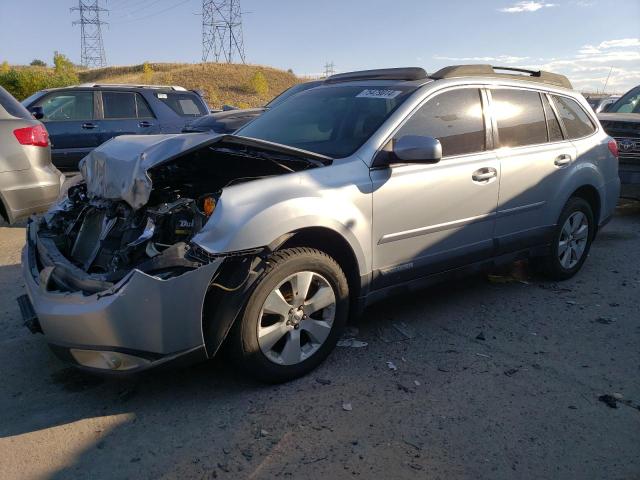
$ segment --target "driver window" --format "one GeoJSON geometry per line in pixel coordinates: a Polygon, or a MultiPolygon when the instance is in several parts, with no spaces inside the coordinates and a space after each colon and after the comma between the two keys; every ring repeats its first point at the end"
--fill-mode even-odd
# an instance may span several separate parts
{"type": "Polygon", "coordinates": [[[52,94],[48,96],[37,105],[42,107],[44,116],[42,120],[45,122],[50,121],[74,121],[92,120],[94,117],[94,110],[93,93],[80,91],[78,92],[72,92],[67,91],[52,94]]]}
{"type": "Polygon", "coordinates": [[[394,138],[399,138],[406,135],[430,136],[438,139],[442,146],[443,157],[480,152],[486,150],[485,139],[485,130],[480,90],[476,88],[463,88],[448,91],[437,95],[421,107],[400,129],[394,138]]]}

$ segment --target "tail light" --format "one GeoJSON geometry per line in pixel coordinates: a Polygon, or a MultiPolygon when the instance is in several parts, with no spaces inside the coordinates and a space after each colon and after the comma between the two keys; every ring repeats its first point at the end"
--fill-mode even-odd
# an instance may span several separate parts
{"type": "Polygon", "coordinates": [[[618,158],[619,154],[617,143],[615,140],[611,139],[608,143],[608,147],[611,153],[617,158],[618,158]]]}
{"type": "Polygon", "coordinates": [[[33,125],[35,126],[26,127],[17,129],[13,132],[19,143],[23,145],[28,145],[42,147],[47,147],[49,144],[49,137],[47,131],[43,125],[33,125]]]}

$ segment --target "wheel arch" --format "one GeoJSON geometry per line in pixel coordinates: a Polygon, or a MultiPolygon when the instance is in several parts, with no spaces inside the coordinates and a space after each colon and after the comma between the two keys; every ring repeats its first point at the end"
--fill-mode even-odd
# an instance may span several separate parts
{"type": "Polygon", "coordinates": [[[590,184],[585,184],[573,191],[569,198],[581,198],[588,202],[593,212],[595,223],[595,233],[597,233],[600,220],[602,205],[602,200],[599,192],[597,188],[590,184]]]}

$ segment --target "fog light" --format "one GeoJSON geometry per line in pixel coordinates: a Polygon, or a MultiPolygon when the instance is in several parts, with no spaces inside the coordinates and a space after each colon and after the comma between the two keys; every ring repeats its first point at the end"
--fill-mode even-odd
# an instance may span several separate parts
{"type": "Polygon", "coordinates": [[[131,355],[118,352],[75,349],[70,349],[70,353],[79,364],[85,366],[98,369],[121,371],[130,370],[148,365],[150,362],[149,360],[131,355]]]}

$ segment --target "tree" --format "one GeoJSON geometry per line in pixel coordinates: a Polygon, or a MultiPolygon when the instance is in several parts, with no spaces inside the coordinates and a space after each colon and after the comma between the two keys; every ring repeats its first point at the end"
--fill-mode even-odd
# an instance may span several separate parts
{"type": "Polygon", "coordinates": [[[30,65],[33,66],[41,67],[45,67],[48,65],[43,60],[37,59],[35,59],[31,61],[30,65]]]}
{"type": "Polygon", "coordinates": [[[153,68],[152,67],[148,62],[144,62],[142,71],[143,79],[143,83],[147,83],[147,84],[151,82],[154,72],[153,68]]]}
{"type": "Polygon", "coordinates": [[[269,87],[267,79],[261,71],[257,71],[253,76],[250,81],[249,86],[249,90],[254,93],[260,96],[266,96],[269,91],[269,87]]]}
{"type": "Polygon", "coordinates": [[[53,60],[55,72],[58,74],[68,73],[74,71],[74,66],[72,62],[63,54],[56,51],[54,53],[53,60]]]}
{"type": "Polygon", "coordinates": [[[1,65],[0,63],[0,74],[6,74],[10,71],[10,67],[8,62],[7,61],[3,61],[1,65]]]}

